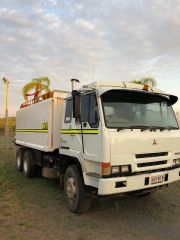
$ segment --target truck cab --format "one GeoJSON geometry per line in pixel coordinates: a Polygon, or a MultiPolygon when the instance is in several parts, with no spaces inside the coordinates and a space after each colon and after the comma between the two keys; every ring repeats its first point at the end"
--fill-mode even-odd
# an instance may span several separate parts
{"type": "Polygon", "coordinates": [[[67,99],[62,133],[62,145],[60,148],[60,154],[70,154],[79,159],[82,166],[85,185],[89,185],[97,188],[98,195],[104,195],[133,192],[139,190],[149,190],[176,181],[180,179],[180,130],[172,106],[177,99],[175,96],[171,96],[149,86],[144,86],[128,83],[94,83],[96,84],[86,86],[80,90],[81,94],[80,104],[81,108],[80,118],[73,118],[73,97],[67,99]]]}

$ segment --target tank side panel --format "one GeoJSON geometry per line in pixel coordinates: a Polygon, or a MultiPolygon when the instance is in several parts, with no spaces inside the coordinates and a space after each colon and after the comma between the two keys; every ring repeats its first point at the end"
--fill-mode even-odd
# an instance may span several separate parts
{"type": "Polygon", "coordinates": [[[64,117],[65,100],[66,99],[58,98],[54,100],[53,117],[53,144],[55,149],[58,149],[60,147],[61,143],[61,132],[62,124],[64,117]]]}
{"type": "Polygon", "coordinates": [[[35,149],[38,149],[43,150],[41,149],[47,150],[49,141],[48,136],[50,136],[48,132],[50,129],[48,130],[49,121],[49,117],[50,107],[53,107],[51,103],[52,99],[48,99],[48,100],[38,103],[20,110],[17,112],[16,129],[16,143],[22,143],[21,145],[32,147],[34,146],[35,149]]]}

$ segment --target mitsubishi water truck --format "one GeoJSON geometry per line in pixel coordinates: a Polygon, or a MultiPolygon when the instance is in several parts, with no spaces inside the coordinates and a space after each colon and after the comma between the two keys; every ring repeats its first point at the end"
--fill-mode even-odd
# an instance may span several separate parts
{"type": "Polygon", "coordinates": [[[147,84],[143,85],[126,82],[117,82],[105,81],[88,84],[78,89],[76,86],[79,81],[72,78],[72,92],[63,91],[61,90],[50,92],[22,104],[20,110],[17,111],[16,134],[15,141],[17,148],[16,158],[18,171],[22,171],[26,177],[32,178],[41,173],[43,177],[55,178],[59,178],[61,188],[64,188],[65,197],[67,206],[72,212],[80,213],[88,209],[92,197],[104,198],[107,196],[139,194],[140,195],[146,195],[157,189],[167,186],[172,183],[180,180],[180,132],[178,123],[173,110],[172,105],[178,101],[177,97],[163,92],[147,84]]]}

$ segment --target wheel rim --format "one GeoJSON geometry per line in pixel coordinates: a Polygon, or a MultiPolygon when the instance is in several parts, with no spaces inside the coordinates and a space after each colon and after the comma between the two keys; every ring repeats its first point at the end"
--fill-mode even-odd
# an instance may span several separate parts
{"type": "Polygon", "coordinates": [[[70,203],[74,203],[76,200],[76,186],[75,181],[73,177],[69,177],[67,180],[66,185],[66,193],[68,200],[70,203]]]}
{"type": "Polygon", "coordinates": [[[28,166],[27,159],[24,159],[23,166],[24,171],[26,174],[28,170],[28,166]]]}
{"type": "Polygon", "coordinates": [[[21,164],[21,160],[19,156],[17,156],[17,167],[20,168],[21,164]]]}

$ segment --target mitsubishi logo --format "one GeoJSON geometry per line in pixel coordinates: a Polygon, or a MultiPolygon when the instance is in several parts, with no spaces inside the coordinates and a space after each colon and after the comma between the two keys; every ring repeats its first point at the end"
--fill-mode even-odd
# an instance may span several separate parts
{"type": "Polygon", "coordinates": [[[157,143],[155,139],[154,138],[153,145],[157,145],[157,143]]]}

